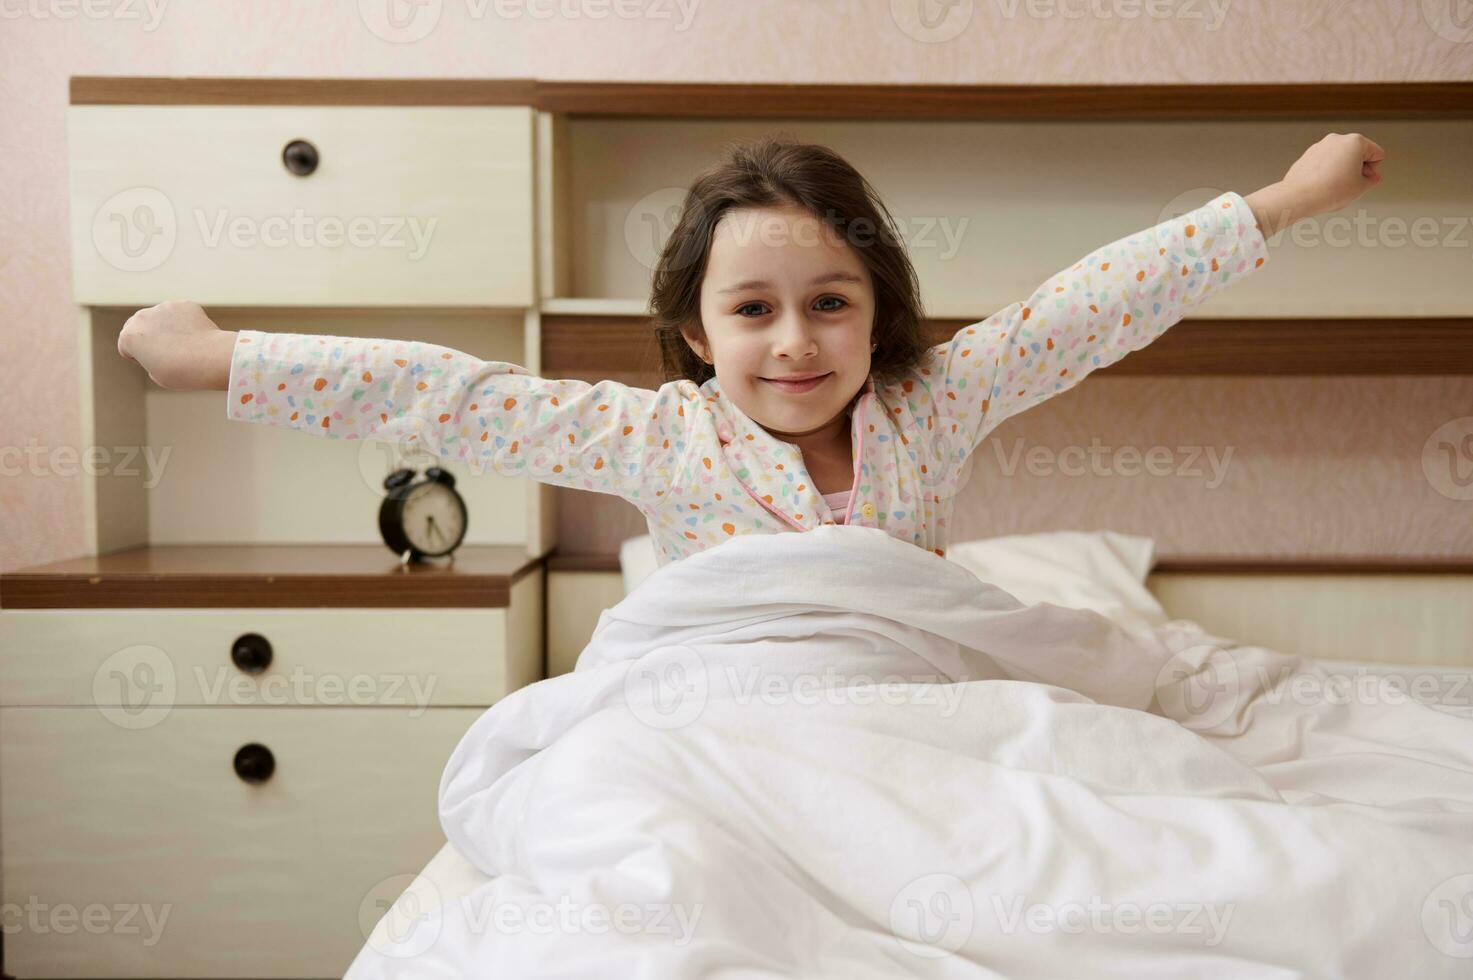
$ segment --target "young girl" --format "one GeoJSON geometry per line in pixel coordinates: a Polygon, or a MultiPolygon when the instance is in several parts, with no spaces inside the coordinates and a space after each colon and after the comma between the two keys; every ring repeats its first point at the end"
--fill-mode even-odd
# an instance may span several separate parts
{"type": "Polygon", "coordinates": [[[1195,304],[1265,264],[1265,238],[1293,220],[1339,209],[1379,182],[1383,149],[1359,134],[1330,134],[1307,150],[1280,181],[1245,197],[1228,191],[1186,214],[1101,247],[1047,280],[1028,297],[926,349],[916,276],[885,208],[861,174],[825,147],[767,139],[735,146],[728,158],[693,182],[654,275],[650,307],[667,380],[658,390],[532,377],[525,368],[426,343],[254,331],[222,332],[195,303],[169,302],[137,312],[123,326],[118,348],[165,388],[227,389],[227,416],[337,438],[397,441],[479,469],[622,496],[646,515],[661,565],[742,534],[803,530],[836,522],[876,527],[944,557],[953,498],[967,482],[973,451],[995,426],[1153,341],[1195,304]]]}

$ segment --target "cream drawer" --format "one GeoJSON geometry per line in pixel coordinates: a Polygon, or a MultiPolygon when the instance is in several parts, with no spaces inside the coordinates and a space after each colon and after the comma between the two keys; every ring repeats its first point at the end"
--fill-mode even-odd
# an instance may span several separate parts
{"type": "Polygon", "coordinates": [[[76,302],[88,305],[150,305],[166,299],[190,299],[205,305],[436,305],[528,307],[532,304],[533,109],[513,107],[82,106],[68,108],[74,289],[76,302]]]}
{"type": "Polygon", "coordinates": [[[19,977],[340,977],[388,904],[445,841],[437,819],[437,787],[444,763],[479,709],[434,708],[420,714],[391,708],[179,708],[160,724],[140,730],[121,730],[97,712],[77,708],[0,708],[0,803],[6,972],[19,977]],[[252,744],[266,747],[275,770],[264,782],[248,782],[235,771],[236,753],[252,744]]]}
{"type": "Polygon", "coordinates": [[[532,572],[513,584],[507,608],[441,609],[58,609],[0,611],[0,705],[93,707],[123,727],[154,726],[174,708],[187,705],[270,706],[302,705],[416,707],[455,705],[486,706],[542,676],[541,572],[532,572]]]}

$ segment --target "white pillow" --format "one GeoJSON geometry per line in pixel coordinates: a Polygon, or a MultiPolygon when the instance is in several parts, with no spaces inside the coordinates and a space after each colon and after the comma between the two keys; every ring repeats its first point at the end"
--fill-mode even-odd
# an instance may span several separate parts
{"type": "MultiPolygon", "coordinates": [[[[1025,603],[1050,602],[1060,606],[1093,610],[1129,630],[1148,630],[1167,621],[1168,615],[1143,583],[1153,563],[1154,539],[1103,530],[1042,532],[980,539],[950,545],[945,556],[984,580],[1001,588],[1025,603]]],[[[652,539],[648,533],[622,542],[619,556],[625,595],[658,567],[652,539]]]]}
{"type": "Polygon", "coordinates": [[[1068,530],[1004,536],[961,542],[948,547],[946,557],[973,572],[978,578],[1002,588],[1026,604],[1049,602],[1060,606],[1093,610],[1128,630],[1149,630],[1168,621],[1166,612],[1144,584],[1153,563],[1154,539],[1111,531],[1076,531],[1068,530]]]}

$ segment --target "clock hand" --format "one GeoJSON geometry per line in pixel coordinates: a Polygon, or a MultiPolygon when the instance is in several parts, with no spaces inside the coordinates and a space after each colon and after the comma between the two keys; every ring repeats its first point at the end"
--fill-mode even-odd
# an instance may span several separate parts
{"type": "Polygon", "coordinates": [[[440,531],[434,519],[433,515],[427,515],[427,521],[428,527],[435,537],[443,541],[444,539],[443,535],[440,531]]]}

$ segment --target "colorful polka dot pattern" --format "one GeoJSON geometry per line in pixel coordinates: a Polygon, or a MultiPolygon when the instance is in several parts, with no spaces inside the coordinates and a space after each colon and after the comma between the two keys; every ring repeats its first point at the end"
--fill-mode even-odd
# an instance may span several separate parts
{"type": "MultiPolygon", "coordinates": [[[[963,435],[954,452],[966,456],[1001,422],[1077,384],[1085,375],[1149,344],[1215,291],[1253,272],[1267,261],[1266,242],[1245,199],[1228,191],[1191,212],[1103,246],[1046,281],[1028,297],[957,333],[951,341],[934,347],[919,372],[916,397],[920,410],[955,423],[963,435]]],[[[942,464],[958,466],[963,460],[953,457],[942,464]]]]}
{"type": "MultiPolygon", "coordinates": [[[[663,564],[743,534],[804,530],[836,522],[794,446],[770,435],[725,398],[717,380],[669,382],[654,391],[617,384],[543,379],[510,362],[487,361],[427,342],[239,331],[230,372],[227,418],[295,429],[325,437],[395,442],[405,449],[421,447],[476,474],[484,471],[621,496],[642,509],[663,564]]],[[[879,387],[871,377],[849,403],[855,467],[847,523],[874,527],[944,556],[954,497],[967,482],[973,450],[1003,420],[1073,386],[1090,373],[1151,342],[1200,301],[1265,264],[1266,243],[1245,200],[1230,191],[1192,212],[1101,247],[1044,283],[1031,295],[931,349],[911,377],[879,387]]]]}

